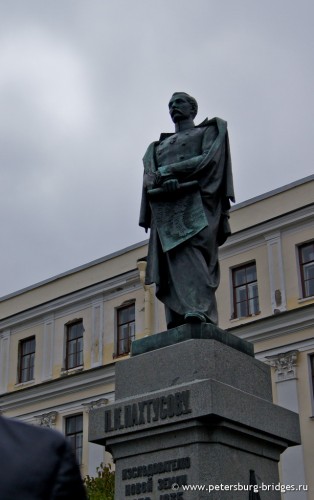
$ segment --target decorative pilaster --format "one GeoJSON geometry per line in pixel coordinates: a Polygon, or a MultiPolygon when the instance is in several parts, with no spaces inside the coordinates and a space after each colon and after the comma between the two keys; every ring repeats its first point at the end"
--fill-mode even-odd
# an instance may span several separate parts
{"type": "Polygon", "coordinates": [[[276,314],[286,310],[286,301],[285,286],[283,265],[281,243],[281,236],[279,232],[265,237],[267,244],[269,270],[269,274],[271,293],[271,304],[273,313],[276,314]]]}
{"type": "MultiPolygon", "coordinates": [[[[97,469],[100,463],[104,462],[105,454],[105,450],[100,446],[92,443],[88,443],[88,457],[89,455],[88,464],[88,474],[92,476],[97,476],[97,469]]],[[[109,403],[109,400],[106,398],[102,398],[97,400],[91,401],[87,403],[83,403],[82,405],[88,414],[94,410],[101,408],[109,403]]]]}
{"type": "Polygon", "coordinates": [[[91,344],[91,366],[94,367],[102,365],[103,345],[103,300],[98,300],[92,303],[92,321],[91,344]]]}
{"type": "Polygon", "coordinates": [[[9,358],[10,350],[9,351],[10,343],[10,330],[5,330],[0,335],[0,394],[7,392],[7,388],[9,379],[9,372],[10,356],[9,358]]]}
{"type": "Polygon", "coordinates": [[[44,325],[43,346],[43,353],[42,376],[43,381],[52,379],[54,352],[54,318],[50,317],[45,319],[44,325]]]}
{"type": "MultiPolygon", "coordinates": [[[[279,405],[298,414],[299,412],[298,390],[297,383],[297,374],[298,350],[293,350],[271,356],[266,357],[270,365],[275,368],[276,384],[277,400],[279,405]]],[[[281,466],[282,480],[283,484],[306,484],[304,469],[304,455],[302,445],[298,445],[288,449],[281,455],[281,466]]],[[[294,493],[287,492],[283,494],[283,500],[289,500],[294,498],[294,493]]],[[[306,492],[298,492],[298,500],[307,500],[307,496],[306,492]]]]}
{"type": "Polygon", "coordinates": [[[153,286],[145,284],[145,278],[146,272],[147,262],[143,260],[137,261],[137,266],[139,271],[140,277],[140,281],[144,289],[144,332],[145,336],[147,335],[151,335],[153,332],[154,308],[153,310],[154,299],[153,286]]]}

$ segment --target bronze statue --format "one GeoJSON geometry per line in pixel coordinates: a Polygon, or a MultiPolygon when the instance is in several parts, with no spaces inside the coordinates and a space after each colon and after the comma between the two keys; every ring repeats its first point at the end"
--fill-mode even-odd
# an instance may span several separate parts
{"type": "Polygon", "coordinates": [[[160,139],[149,146],[143,158],[144,170],[143,191],[139,224],[146,229],[151,228],[147,261],[146,284],[156,283],[156,296],[164,303],[168,329],[189,322],[209,322],[217,325],[218,319],[215,292],[219,284],[218,246],[222,245],[230,233],[228,218],[230,200],[234,201],[233,184],[227,126],[226,122],[219,118],[207,119],[197,126],[193,124],[198,107],[195,99],[182,91],[173,95],[169,103],[169,111],[175,126],[175,134],[161,134],[160,139]]]}

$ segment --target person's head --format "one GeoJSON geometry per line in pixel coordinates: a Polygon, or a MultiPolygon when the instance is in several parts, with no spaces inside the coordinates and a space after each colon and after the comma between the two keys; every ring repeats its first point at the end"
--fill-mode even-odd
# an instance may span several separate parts
{"type": "Polygon", "coordinates": [[[172,96],[169,102],[169,112],[174,123],[182,120],[189,119],[194,119],[197,113],[198,109],[198,105],[196,99],[186,93],[182,92],[175,92],[172,96]]]}

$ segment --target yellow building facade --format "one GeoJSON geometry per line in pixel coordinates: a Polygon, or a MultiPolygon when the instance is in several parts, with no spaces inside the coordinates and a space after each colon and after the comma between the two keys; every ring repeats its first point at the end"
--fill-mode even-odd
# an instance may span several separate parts
{"type": "MultiPolygon", "coordinates": [[[[31,423],[52,427],[65,433],[72,442],[82,467],[82,473],[93,475],[101,462],[110,460],[103,448],[88,442],[89,410],[114,401],[115,379],[115,362],[122,362],[128,354],[133,339],[156,333],[165,329],[163,306],[155,299],[153,286],[144,286],[147,246],[145,241],[0,299],[0,410],[5,416],[18,418],[31,423]]],[[[300,413],[302,445],[288,450],[283,454],[281,462],[281,481],[287,484],[307,484],[310,491],[300,493],[299,499],[314,500],[314,480],[311,472],[314,462],[314,415],[313,388],[314,366],[314,175],[234,206],[230,214],[232,235],[220,250],[221,283],[217,295],[220,327],[254,344],[256,357],[272,366],[274,402],[300,413]]],[[[283,498],[297,498],[286,493],[283,498]]]]}

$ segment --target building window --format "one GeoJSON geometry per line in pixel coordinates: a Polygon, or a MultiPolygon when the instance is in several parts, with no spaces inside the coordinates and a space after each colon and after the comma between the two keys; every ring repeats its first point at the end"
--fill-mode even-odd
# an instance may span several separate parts
{"type": "Polygon", "coordinates": [[[135,338],[135,304],[133,303],[126,306],[117,309],[117,356],[130,353],[131,343],[135,338]]]}
{"type": "Polygon", "coordinates": [[[19,348],[19,367],[18,382],[21,383],[29,381],[34,379],[34,373],[35,351],[35,337],[30,337],[20,341],[19,348]]]}
{"type": "Polygon", "coordinates": [[[310,242],[299,247],[299,255],[300,271],[302,287],[302,297],[304,298],[309,297],[314,295],[314,242],[310,242]]]}
{"type": "Polygon", "coordinates": [[[82,458],[83,436],[83,415],[74,415],[76,416],[67,417],[65,421],[65,434],[71,443],[74,452],[78,463],[80,466],[82,463],[82,458]]]}
{"type": "Polygon", "coordinates": [[[309,356],[310,364],[311,376],[312,386],[312,390],[313,402],[314,400],[314,354],[312,354],[309,356]]]}
{"type": "Polygon", "coordinates": [[[256,268],[256,263],[250,263],[232,270],[233,296],[233,303],[234,307],[233,318],[238,318],[251,316],[259,313],[259,305],[258,292],[256,268]]]}
{"type": "Polygon", "coordinates": [[[81,320],[74,323],[67,325],[66,340],[66,369],[71,369],[83,365],[83,335],[84,329],[82,320],[81,320]]]}

